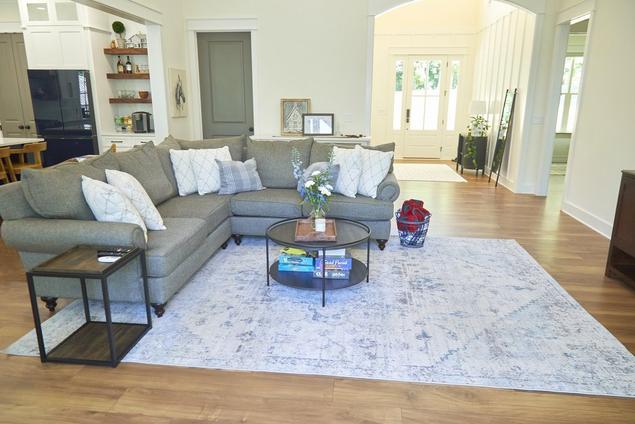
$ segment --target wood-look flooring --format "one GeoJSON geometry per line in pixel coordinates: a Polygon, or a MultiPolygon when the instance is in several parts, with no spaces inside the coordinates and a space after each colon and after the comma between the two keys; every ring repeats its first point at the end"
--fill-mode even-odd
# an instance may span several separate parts
{"type": "MultiPolygon", "coordinates": [[[[517,391],[473,387],[374,381],[340,378],[208,370],[129,364],[121,364],[117,369],[40,363],[38,358],[11,357],[0,354],[0,423],[254,423],[628,423],[635,423],[635,400],[629,399],[517,391]]],[[[552,195],[547,198],[513,194],[501,186],[497,190],[482,177],[475,178],[466,170],[467,183],[403,182],[401,200],[412,197],[423,199],[433,214],[430,234],[438,235],[516,239],[584,307],[634,353],[635,349],[635,292],[618,282],[603,277],[608,244],[606,239],[559,211],[558,179],[554,180],[552,195]]],[[[7,346],[32,328],[32,320],[23,270],[16,252],[0,243],[0,346],[7,346]]]]}

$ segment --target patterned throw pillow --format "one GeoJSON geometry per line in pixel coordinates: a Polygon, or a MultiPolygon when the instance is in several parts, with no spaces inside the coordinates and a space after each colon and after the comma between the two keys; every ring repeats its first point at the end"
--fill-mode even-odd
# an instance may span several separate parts
{"type": "Polygon", "coordinates": [[[163,219],[144,188],[137,179],[131,175],[121,171],[106,169],[105,171],[108,184],[117,188],[130,200],[141,216],[146,226],[150,230],[166,230],[163,219]]]}
{"type": "Polygon", "coordinates": [[[361,159],[362,170],[357,191],[361,195],[373,198],[377,197],[377,188],[387,175],[391,166],[394,154],[393,152],[383,152],[375,150],[365,149],[358,145],[354,148],[359,151],[361,159]]]}
{"type": "Polygon", "coordinates": [[[223,161],[233,161],[230,152],[228,145],[218,149],[195,149],[189,150],[191,165],[196,179],[198,194],[201,195],[218,192],[221,186],[219,166],[216,163],[216,159],[223,161]]]}
{"type": "Polygon", "coordinates": [[[178,188],[178,192],[180,196],[186,196],[198,192],[196,177],[193,170],[190,158],[190,150],[174,150],[170,149],[170,157],[178,188]]]}
{"type": "Polygon", "coordinates": [[[255,159],[250,159],[244,162],[234,161],[223,161],[215,160],[220,170],[221,186],[219,192],[220,195],[233,194],[241,192],[264,190],[257,169],[257,165],[255,159]]]}
{"type": "Polygon", "coordinates": [[[353,198],[356,196],[360,178],[362,172],[361,157],[358,149],[352,149],[340,148],[334,145],[333,150],[333,163],[339,165],[340,167],[338,178],[335,185],[335,192],[339,193],[345,196],[353,198]]]}
{"type": "Polygon", "coordinates": [[[105,222],[126,223],[135,224],[142,228],[147,242],[147,229],[141,216],[129,199],[117,188],[106,183],[83,176],[82,177],[82,191],[86,201],[94,215],[97,221],[105,222]]]}

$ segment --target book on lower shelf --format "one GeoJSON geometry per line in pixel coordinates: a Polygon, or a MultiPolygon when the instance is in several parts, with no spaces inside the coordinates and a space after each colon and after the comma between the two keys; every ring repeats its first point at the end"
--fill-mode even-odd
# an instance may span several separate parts
{"type": "Polygon", "coordinates": [[[299,249],[284,248],[281,252],[278,258],[278,271],[283,272],[289,272],[312,273],[315,278],[322,278],[323,267],[326,272],[326,278],[333,279],[349,279],[353,261],[351,256],[347,255],[346,249],[339,249],[327,251],[325,257],[321,257],[321,252],[309,252],[299,249]]]}
{"type": "MultiPolygon", "coordinates": [[[[350,270],[342,270],[330,269],[332,270],[327,269],[325,272],[325,277],[328,279],[342,279],[346,280],[350,278],[350,270]]],[[[322,278],[322,269],[315,268],[313,272],[313,278],[322,278]]]]}

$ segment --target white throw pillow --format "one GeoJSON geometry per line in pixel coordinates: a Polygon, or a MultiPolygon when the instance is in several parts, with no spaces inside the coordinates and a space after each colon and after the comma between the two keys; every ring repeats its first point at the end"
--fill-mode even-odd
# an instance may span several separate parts
{"type": "Polygon", "coordinates": [[[348,197],[356,197],[362,170],[360,152],[356,149],[339,148],[335,145],[333,148],[333,163],[340,166],[339,174],[336,182],[334,191],[348,197]]]}
{"type": "Polygon", "coordinates": [[[83,176],[82,177],[82,190],[86,201],[97,220],[103,222],[127,223],[139,225],[144,232],[145,237],[147,242],[147,229],[141,216],[130,200],[117,188],[106,183],[83,176]]]}
{"type": "Polygon", "coordinates": [[[390,168],[394,154],[394,152],[385,152],[363,148],[357,144],[355,149],[359,151],[361,159],[362,170],[357,192],[362,195],[376,199],[378,186],[386,177],[390,168]]]}
{"type": "Polygon", "coordinates": [[[136,178],[129,174],[121,171],[105,169],[108,184],[117,188],[130,200],[141,216],[148,230],[165,230],[166,228],[160,214],[146,191],[136,178]]]}
{"type": "Polygon", "coordinates": [[[190,150],[174,150],[170,149],[169,151],[173,169],[177,183],[178,191],[180,196],[186,196],[198,192],[196,178],[192,166],[190,156],[190,150]]]}
{"type": "Polygon", "coordinates": [[[228,145],[218,149],[197,149],[189,150],[191,165],[196,179],[198,194],[201,195],[218,192],[221,186],[220,171],[218,166],[215,160],[224,161],[233,161],[230,152],[228,145]]]}

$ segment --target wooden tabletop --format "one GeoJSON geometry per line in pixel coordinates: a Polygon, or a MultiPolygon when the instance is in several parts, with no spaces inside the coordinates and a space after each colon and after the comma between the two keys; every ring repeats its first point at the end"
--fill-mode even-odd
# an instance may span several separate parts
{"type": "Polygon", "coordinates": [[[19,145],[35,143],[45,141],[41,138],[10,138],[0,137],[0,147],[7,147],[19,145]]]}
{"type": "Polygon", "coordinates": [[[97,253],[99,250],[112,249],[112,247],[104,247],[88,246],[82,245],[73,248],[37,266],[30,271],[33,275],[60,276],[95,276],[99,277],[109,275],[121,266],[129,261],[139,253],[140,249],[134,248],[116,261],[111,263],[105,263],[97,261],[97,253]]]}

